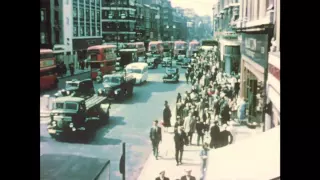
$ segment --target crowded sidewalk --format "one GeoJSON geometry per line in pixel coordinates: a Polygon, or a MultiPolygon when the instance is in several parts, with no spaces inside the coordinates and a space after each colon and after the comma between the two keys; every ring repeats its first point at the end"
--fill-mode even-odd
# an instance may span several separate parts
{"type": "MultiPolygon", "coordinates": [[[[180,179],[181,177],[185,175],[185,170],[192,170],[191,175],[199,179],[201,176],[200,166],[201,162],[200,157],[200,152],[202,148],[201,146],[196,146],[196,135],[193,139],[193,145],[189,146],[185,146],[184,149],[182,161],[183,164],[178,166],[176,165],[175,156],[175,151],[173,127],[168,129],[168,133],[163,131],[162,136],[162,141],[159,146],[159,157],[157,161],[151,152],[138,178],[138,180],[149,180],[154,179],[159,176],[160,171],[165,171],[165,176],[172,180],[180,179]]],[[[174,125],[175,120],[170,120],[174,125]]],[[[176,111],[171,111],[174,112],[176,111]]]]}

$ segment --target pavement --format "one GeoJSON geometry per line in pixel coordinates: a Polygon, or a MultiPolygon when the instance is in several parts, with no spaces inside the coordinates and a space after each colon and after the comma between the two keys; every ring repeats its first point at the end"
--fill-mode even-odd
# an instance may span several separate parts
{"type": "MultiPolygon", "coordinates": [[[[151,151],[151,144],[149,138],[149,131],[154,119],[162,120],[162,113],[165,99],[169,103],[172,110],[178,92],[183,93],[187,89],[192,88],[185,83],[184,76],[180,75],[181,79],[180,83],[162,83],[162,77],[165,72],[164,68],[159,67],[159,69],[155,69],[149,70],[149,75],[148,82],[140,86],[134,86],[134,96],[121,102],[112,104],[110,111],[110,123],[97,131],[96,135],[92,141],[88,143],[64,142],[60,142],[53,139],[49,136],[46,127],[46,123],[50,120],[47,118],[41,118],[40,129],[40,156],[43,154],[63,154],[78,155],[86,157],[92,157],[110,159],[110,179],[115,180],[121,180],[121,175],[119,172],[119,162],[122,151],[121,143],[126,142],[126,173],[127,179],[137,179],[151,151]]],[[[89,72],[75,76],[79,79],[83,79],[89,77],[89,72]]],[[[64,86],[64,82],[67,78],[59,81],[59,89],[64,86]]],[[[44,94],[53,94],[56,90],[42,93],[44,94]]],[[[181,69],[181,75],[186,70],[181,69]]],[[[95,85],[96,89],[99,85],[95,85]]],[[[71,79],[76,77],[70,77],[71,79]]]]}

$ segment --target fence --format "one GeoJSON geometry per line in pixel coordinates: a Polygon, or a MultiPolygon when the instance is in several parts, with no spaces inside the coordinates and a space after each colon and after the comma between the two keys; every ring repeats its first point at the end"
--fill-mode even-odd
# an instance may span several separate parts
{"type": "Polygon", "coordinates": [[[40,98],[40,117],[48,117],[53,107],[53,105],[55,98],[53,97],[48,96],[50,95],[45,95],[41,97],[40,98]]]}

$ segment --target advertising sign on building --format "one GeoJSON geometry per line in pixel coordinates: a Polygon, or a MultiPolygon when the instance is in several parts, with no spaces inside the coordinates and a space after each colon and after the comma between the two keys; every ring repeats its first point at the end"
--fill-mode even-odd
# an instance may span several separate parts
{"type": "Polygon", "coordinates": [[[267,68],[268,64],[267,62],[268,50],[268,38],[267,34],[242,34],[241,53],[246,56],[248,57],[255,62],[265,68],[267,68]]]}

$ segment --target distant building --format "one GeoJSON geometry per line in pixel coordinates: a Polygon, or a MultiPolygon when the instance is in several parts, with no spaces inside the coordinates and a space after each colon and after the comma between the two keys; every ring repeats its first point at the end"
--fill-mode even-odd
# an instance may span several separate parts
{"type": "Polygon", "coordinates": [[[136,8],[137,10],[136,0],[119,0],[115,1],[103,1],[102,6],[102,34],[104,42],[128,42],[136,40],[136,21],[137,23],[136,8]]]}

